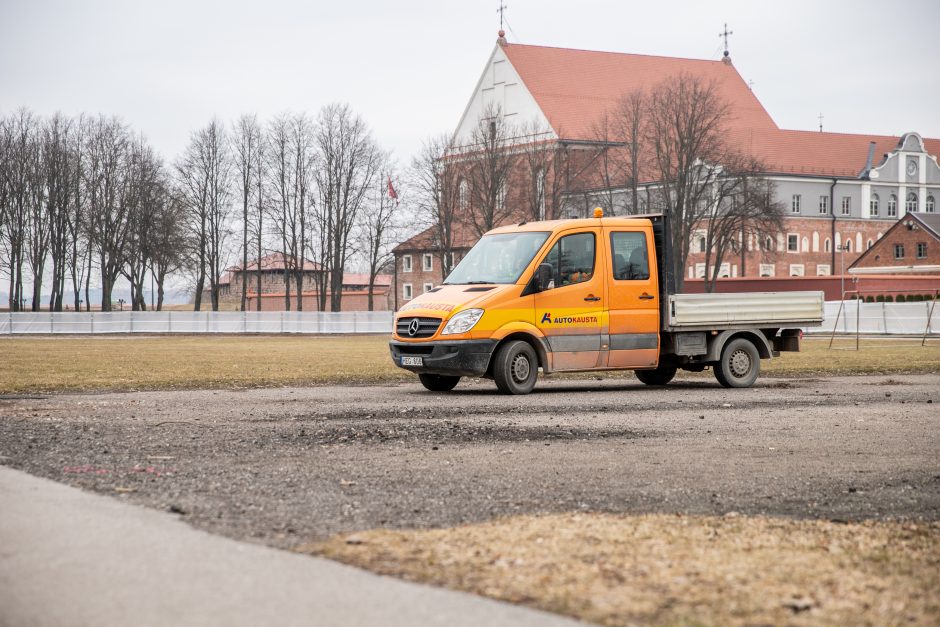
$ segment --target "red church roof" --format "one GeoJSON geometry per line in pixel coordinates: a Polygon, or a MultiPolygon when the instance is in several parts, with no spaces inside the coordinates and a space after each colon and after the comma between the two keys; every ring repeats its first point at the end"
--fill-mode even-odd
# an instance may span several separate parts
{"type": "Polygon", "coordinates": [[[777,126],[733,66],[721,61],[702,60],[512,44],[506,44],[503,50],[558,135],[566,139],[593,139],[592,126],[624,94],[640,89],[648,89],[669,76],[686,72],[708,81],[715,81],[719,91],[732,107],[733,113],[732,125],[736,128],[775,130],[777,126]]]}
{"type": "MultiPolygon", "coordinates": [[[[866,167],[870,141],[876,144],[872,166],[880,165],[884,154],[896,149],[900,137],[789,130],[780,130],[732,64],[718,61],[592,51],[505,43],[503,50],[559,137],[571,140],[595,140],[593,126],[622,95],[640,89],[649,89],[667,77],[684,72],[715,83],[722,98],[730,105],[729,136],[741,151],[764,161],[770,173],[855,177],[866,167]]],[[[940,155],[940,139],[924,139],[925,147],[931,155],[940,155]]]]}

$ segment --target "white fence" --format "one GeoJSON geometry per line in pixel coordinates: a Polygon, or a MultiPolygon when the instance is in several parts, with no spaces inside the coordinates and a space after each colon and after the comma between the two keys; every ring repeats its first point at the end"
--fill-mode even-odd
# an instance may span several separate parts
{"type": "MultiPolygon", "coordinates": [[[[330,334],[391,333],[393,321],[392,312],[202,312],[169,311],[163,312],[0,313],[0,335],[33,334],[184,333],[263,333],[330,334]]],[[[831,333],[836,325],[836,332],[854,334],[857,326],[861,334],[901,334],[916,335],[940,333],[940,306],[935,307],[928,327],[928,316],[931,312],[932,302],[898,303],[863,303],[847,300],[839,316],[839,301],[825,303],[825,317],[822,327],[807,328],[808,333],[831,333]]]]}
{"type": "Polygon", "coordinates": [[[923,335],[925,331],[929,335],[940,333],[940,305],[935,306],[931,301],[904,303],[866,303],[855,300],[846,300],[843,304],[838,301],[826,302],[823,325],[817,328],[807,329],[807,332],[832,334],[834,327],[836,333],[888,334],[923,335]],[[842,304],[841,315],[838,311],[842,304]]]}
{"type": "Polygon", "coordinates": [[[392,333],[392,312],[208,312],[164,311],[160,312],[70,312],[7,313],[0,314],[0,334],[66,334],[181,333],[185,334],[204,333],[272,333],[329,334],[392,333]]]}

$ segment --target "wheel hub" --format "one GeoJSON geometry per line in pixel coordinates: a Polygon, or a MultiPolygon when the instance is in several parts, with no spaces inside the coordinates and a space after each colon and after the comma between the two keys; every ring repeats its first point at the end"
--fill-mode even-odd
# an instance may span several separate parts
{"type": "Polygon", "coordinates": [[[530,373],[530,364],[528,359],[525,355],[521,354],[515,357],[512,361],[511,368],[511,372],[514,379],[518,382],[524,382],[528,377],[530,373]]]}
{"type": "Polygon", "coordinates": [[[731,373],[736,377],[740,378],[746,376],[750,370],[751,366],[751,359],[745,350],[736,350],[731,356],[729,363],[731,373]]]}

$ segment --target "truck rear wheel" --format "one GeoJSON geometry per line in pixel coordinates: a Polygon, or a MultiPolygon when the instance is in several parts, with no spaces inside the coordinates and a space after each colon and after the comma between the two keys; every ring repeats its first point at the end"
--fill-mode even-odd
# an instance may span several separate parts
{"type": "Polygon", "coordinates": [[[493,374],[498,389],[505,394],[526,394],[532,391],[536,382],[538,371],[538,360],[534,349],[526,341],[516,340],[507,343],[500,347],[494,358],[493,367],[493,374]]]}
{"type": "Polygon", "coordinates": [[[758,350],[751,341],[743,338],[737,338],[725,345],[722,351],[720,361],[714,368],[714,373],[717,380],[723,387],[732,388],[743,388],[752,386],[759,374],[760,366],[760,360],[758,350]]]}
{"type": "Polygon", "coordinates": [[[419,378],[423,386],[430,391],[439,392],[444,392],[452,390],[460,380],[460,376],[450,376],[425,373],[420,373],[419,378]]]}
{"type": "Polygon", "coordinates": [[[659,386],[668,384],[674,377],[677,371],[677,367],[661,366],[651,370],[636,370],[635,374],[638,380],[647,385],[655,385],[659,386]]]}

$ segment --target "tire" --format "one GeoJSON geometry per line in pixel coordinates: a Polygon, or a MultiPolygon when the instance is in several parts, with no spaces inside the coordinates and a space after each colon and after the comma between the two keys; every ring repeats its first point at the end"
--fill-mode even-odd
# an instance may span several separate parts
{"type": "Polygon", "coordinates": [[[526,341],[516,340],[507,343],[500,347],[494,358],[493,373],[497,387],[503,394],[527,394],[532,391],[536,383],[538,372],[538,360],[535,350],[526,341]]]}
{"type": "Polygon", "coordinates": [[[715,365],[714,372],[716,379],[724,388],[744,388],[752,386],[759,374],[760,368],[760,358],[756,346],[750,341],[743,338],[737,338],[726,344],[723,348],[719,363],[715,365]]]}
{"type": "Polygon", "coordinates": [[[427,390],[435,392],[446,392],[452,390],[460,380],[460,376],[451,376],[422,373],[418,375],[422,384],[427,390]]]}
{"type": "Polygon", "coordinates": [[[668,384],[674,377],[678,369],[673,366],[661,366],[651,370],[636,370],[634,373],[638,380],[647,385],[658,386],[662,386],[668,384]]]}

